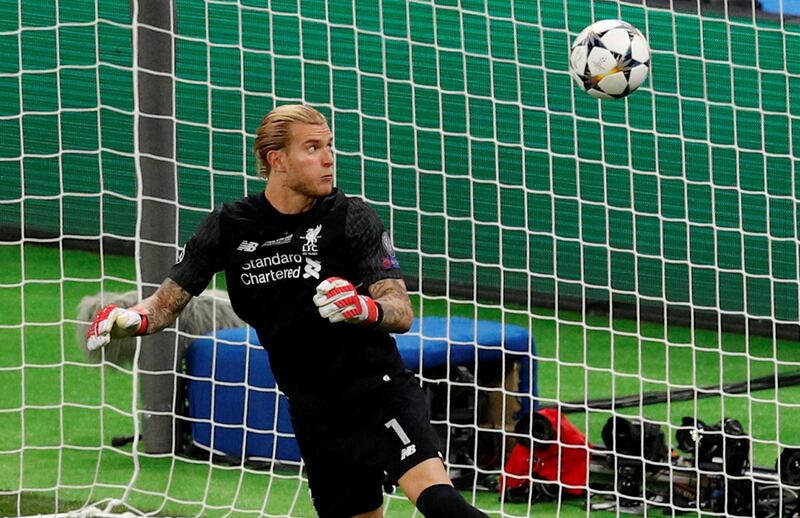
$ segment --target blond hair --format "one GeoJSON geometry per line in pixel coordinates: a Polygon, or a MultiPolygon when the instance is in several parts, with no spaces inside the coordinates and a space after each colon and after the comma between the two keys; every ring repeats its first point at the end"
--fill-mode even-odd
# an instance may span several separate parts
{"type": "Polygon", "coordinates": [[[289,145],[291,136],[290,127],[292,123],[317,124],[326,125],[327,121],[324,115],[314,108],[309,106],[298,104],[287,104],[276,107],[263,118],[257,130],[253,149],[257,159],[259,177],[268,178],[271,171],[271,167],[267,158],[269,151],[281,149],[289,145]]]}

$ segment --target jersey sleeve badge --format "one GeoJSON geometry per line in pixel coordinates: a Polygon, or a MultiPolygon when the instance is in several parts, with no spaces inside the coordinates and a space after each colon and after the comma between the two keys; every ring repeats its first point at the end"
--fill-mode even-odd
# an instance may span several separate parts
{"type": "Polygon", "coordinates": [[[384,231],[381,237],[382,246],[384,254],[385,254],[382,260],[382,265],[385,270],[390,270],[399,268],[399,262],[397,259],[395,251],[390,237],[387,232],[384,231]]]}

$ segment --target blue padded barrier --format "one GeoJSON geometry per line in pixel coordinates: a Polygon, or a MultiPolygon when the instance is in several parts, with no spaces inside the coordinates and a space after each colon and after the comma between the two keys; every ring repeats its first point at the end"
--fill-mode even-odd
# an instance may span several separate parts
{"type": "Polygon", "coordinates": [[[796,16],[800,15],[800,0],[760,0],[760,6],[763,11],[775,14],[781,14],[787,16],[796,16]]]}
{"type": "MultiPolygon", "coordinates": [[[[261,346],[256,333],[245,328],[218,330],[215,359],[212,336],[192,340],[187,350],[188,397],[193,439],[198,446],[235,457],[297,461],[301,453],[293,436],[286,397],[279,393],[270,368],[268,356],[261,346]],[[213,405],[211,380],[212,366],[214,373],[213,405]],[[244,430],[245,402],[247,419],[247,434],[244,430]],[[275,422],[278,431],[276,443],[275,422]]],[[[523,327],[460,317],[425,317],[415,319],[410,332],[396,337],[398,348],[408,368],[417,373],[423,368],[441,367],[449,363],[455,366],[481,361],[499,361],[505,353],[508,360],[520,362],[520,400],[523,413],[535,405],[536,385],[535,341],[523,327]]]]}
{"type": "Polygon", "coordinates": [[[538,394],[535,340],[526,328],[494,321],[476,320],[464,317],[425,317],[413,321],[411,330],[407,333],[395,336],[398,347],[407,367],[416,373],[420,372],[420,367],[429,368],[444,366],[448,362],[454,366],[474,363],[476,356],[479,361],[500,361],[503,354],[507,354],[507,360],[520,362],[520,378],[518,390],[520,394],[521,414],[527,413],[533,404],[536,409],[536,398],[538,394]]]}
{"type": "Polygon", "coordinates": [[[217,331],[216,359],[214,353],[214,342],[211,337],[195,339],[188,346],[186,359],[188,382],[189,415],[193,418],[191,428],[195,444],[218,453],[253,459],[279,459],[289,461],[300,461],[300,452],[294,437],[289,415],[287,398],[278,392],[266,351],[261,347],[255,331],[244,328],[234,328],[217,331]],[[211,415],[212,403],[211,376],[212,364],[214,368],[213,416],[211,415]],[[247,405],[247,424],[246,445],[244,427],[245,401],[247,405]],[[278,435],[276,444],[275,425],[276,421],[278,435]],[[214,431],[213,444],[211,435],[212,426],[214,431]]]}

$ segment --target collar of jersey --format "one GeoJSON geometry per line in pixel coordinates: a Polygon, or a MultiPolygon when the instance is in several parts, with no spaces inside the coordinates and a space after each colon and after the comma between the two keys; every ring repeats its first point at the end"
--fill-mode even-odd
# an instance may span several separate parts
{"type": "MultiPolygon", "coordinates": [[[[265,215],[271,220],[286,226],[294,226],[302,224],[308,220],[312,219],[318,211],[318,209],[322,204],[324,198],[316,199],[314,205],[307,211],[295,214],[288,214],[278,211],[269,201],[266,197],[266,193],[262,191],[259,196],[259,203],[265,215]]],[[[329,196],[333,196],[339,191],[335,187],[329,196]]]]}

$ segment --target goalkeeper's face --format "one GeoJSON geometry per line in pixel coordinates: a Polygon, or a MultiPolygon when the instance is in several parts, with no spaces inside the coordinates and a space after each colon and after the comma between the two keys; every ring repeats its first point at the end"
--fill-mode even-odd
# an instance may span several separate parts
{"type": "Polygon", "coordinates": [[[334,176],[334,161],[332,143],[332,135],[328,126],[323,124],[315,124],[293,123],[290,142],[284,149],[285,184],[287,188],[311,198],[316,198],[326,196],[332,192],[334,176]]]}

